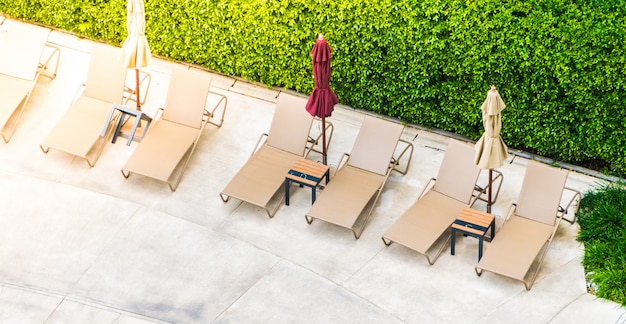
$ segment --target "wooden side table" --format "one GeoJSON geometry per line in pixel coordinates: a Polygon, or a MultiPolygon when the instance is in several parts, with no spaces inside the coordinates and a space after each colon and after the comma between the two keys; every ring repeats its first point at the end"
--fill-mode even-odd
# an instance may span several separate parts
{"type": "Polygon", "coordinates": [[[482,259],[483,245],[483,241],[488,230],[490,229],[490,235],[489,242],[495,235],[495,217],[491,214],[469,208],[464,208],[451,226],[451,255],[454,255],[455,251],[455,240],[456,232],[459,231],[466,235],[472,236],[478,238],[479,242],[478,255],[478,260],[482,259]]]}
{"type": "Polygon", "coordinates": [[[327,184],[329,180],[329,166],[302,158],[293,165],[286,175],[285,180],[285,191],[286,195],[285,202],[288,207],[289,203],[289,188],[292,181],[300,185],[300,187],[307,186],[312,189],[312,204],[316,199],[316,188],[324,177],[327,184]]]}

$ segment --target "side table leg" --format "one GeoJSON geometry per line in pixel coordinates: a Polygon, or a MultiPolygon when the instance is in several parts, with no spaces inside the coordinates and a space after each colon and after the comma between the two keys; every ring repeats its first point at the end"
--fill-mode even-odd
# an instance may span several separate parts
{"type": "Polygon", "coordinates": [[[124,113],[123,112],[120,116],[120,118],[117,125],[112,139],[112,143],[115,143],[121,131],[122,126],[124,123],[124,117],[127,115],[124,113]]]}
{"type": "Polygon", "coordinates": [[[450,240],[451,255],[454,255],[455,253],[455,241],[456,231],[455,229],[451,229],[451,242],[450,240]]]}
{"type": "Polygon", "coordinates": [[[479,241],[478,256],[478,261],[480,261],[482,257],[483,251],[483,242],[484,236],[480,236],[478,237],[479,241]]]}
{"type": "Polygon", "coordinates": [[[107,119],[107,121],[101,134],[99,135],[102,137],[106,136],[106,135],[108,128],[109,124],[110,124],[113,117],[113,115],[116,109],[114,105],[111,109],[107,119]]]}
{"type": "Polygon", "coordinates": [[[285,196],[286,194],[285,201],[286,205],[289,206],[289,190],[290,182],[287,178],[285,181],[285,196]]]}
{"type": "Polygon", "coordinates": [[[311,187],[312,189],[312,205],[315,202],[316,198],[316,187],[315,186],[311,187]]]}
{"type": "Polygon", "coordinates": [[[132,128],[131,132],[128,137],[127,144],[127,146],[130,146],[132,142],[135,135],[137,129],[141,121],[141,117],[142,113],[140,113],[136,116],[135,117],[135,121],[132,128]]]}

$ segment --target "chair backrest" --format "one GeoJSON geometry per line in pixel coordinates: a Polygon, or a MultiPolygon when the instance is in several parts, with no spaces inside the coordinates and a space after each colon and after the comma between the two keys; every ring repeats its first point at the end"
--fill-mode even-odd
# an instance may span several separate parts
{"type": "Polygon", "coordinates": [[[27,80],[34,80],[37,72],[39,63],[43,53],[46,42],[50,32],[50,29],[43,27],[17,22],[12,22],[4,36],[5,36],[0,54],[0,73],[27,80]]]}
{"type": "Polygon", "coordinates": [[[212,79],[210,74],[197,71],[175,68],[172,72],[162,119],[198,129],[201,128],[204,113],[212,79]]]}
{"type": "Polygon", "coordinates": [[[475,185],[481,170],[478,166],[474,164],[474,156],[475,150],[473,146],[456,140],[451,139],[448,145],[435,182],[433,189],[438,192],[456,200],[469,204],[471,200],[475,185]]]}
{"type": "Polygon", "coordinates": [[[397,123],[366,115],[359,131],[348,161],[348,165],[383,175],[387,174],[390,166],[390,163],[403,130],[404,126],[397,123]]]}
{"type": "Polygon", "coordinates": [[[551,225],[555,224],[557,217],[558,210],[568,175],[568,171],[545,165],[531,160],[527,165],[515,211],[516,215],[551,225]]]}
{"type": "Polygon", "coordinates": [[[86,96],[107,102],[118,104],[122,103],[127,70],[123,65],[119,55],[121,49],[113,47],[97,44],[92,47],[87,75],[86,87],[84,93],[86,96]]]}
{"type": "Polygon", "coordinates": [[[304,155],[312,124],[314,118],[305,109],[307,98],[293,96],[282,92],[279,97],[270,127],[266,143],[273,147],[302,156],[304,155]]]}

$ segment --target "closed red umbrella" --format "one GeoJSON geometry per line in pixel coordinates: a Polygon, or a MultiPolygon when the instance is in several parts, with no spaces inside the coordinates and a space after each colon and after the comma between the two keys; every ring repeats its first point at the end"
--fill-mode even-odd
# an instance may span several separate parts
{"type": "Polygon", "coordinates": [[[327,155],[326,150],[326,138],[325,117],[330,117],[334,109],[334,105],[338,103],[338,98],[329,86],[331,74],[331,54],[332,50],[322,34],[319,34],[317,39],[311,51],[313,76],[314,78],[315,86],[306,105],[306,110],[313,116],[319,116],[322,120],[322,147],[323,163],[327,164],[326,159],[327,155]]]}

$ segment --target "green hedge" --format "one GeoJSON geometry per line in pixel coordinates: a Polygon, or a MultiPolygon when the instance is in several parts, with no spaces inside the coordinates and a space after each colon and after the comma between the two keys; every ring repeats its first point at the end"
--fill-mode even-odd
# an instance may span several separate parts
{"type": "Polygon", "coordinates": [[[626,307],[626,187],[622,184],[614,183],[600,186],[587,193],[581,201],[578,217],[580,229],[577,239],[585,245],[585,251],[583,259],[583,263],[591,288],[599,297],[612,300],[626,307]]]}
{"type": "MultiPolygon", "coordinates": [[[[623,124],[626,116],[625,70],[626,28],[622,18],[626,15],[626,4],[621,0],[477,1],[411,0],[314,1],[306,0],[147,0],[146,5],[147,15],[147,35],[154,53],[174,59],[204,66],[212,70],[272,86],[284,87],[306,94],[313,88],[309,54],[317,34],[324,33],[334,51],[332,85],[342,104],[400,118],[406,122],[449,131],[477,140],[482,131],[480,106],[491,83],[498,87],[507,107],[503,114],[503,138],[509,146],[563,161],[597,169],[608,174],[626,176],[626,149],[623,124]]],[[[0,12],[120,45],[125,35],[125,1],[9,0],[0,0],[0,12]]]]}

